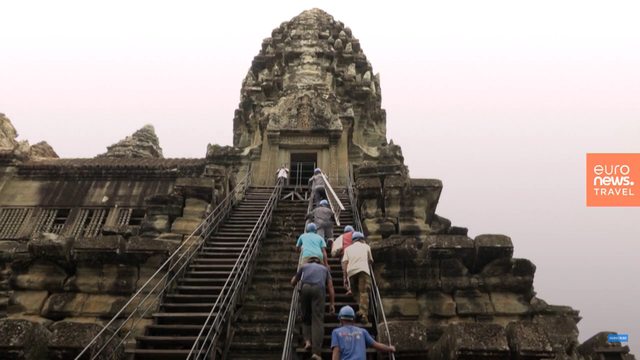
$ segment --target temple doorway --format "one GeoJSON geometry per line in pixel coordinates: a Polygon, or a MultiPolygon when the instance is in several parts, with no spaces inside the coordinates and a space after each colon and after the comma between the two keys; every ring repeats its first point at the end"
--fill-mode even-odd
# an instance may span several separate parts
{"type": "Polygon", "coordinates": [[[313,176],[315,168],[317,167],[317,152],[303,152],[299,153],[290,153],[290,185],[301,186],[306,186],[309,179],[313,176]]]}

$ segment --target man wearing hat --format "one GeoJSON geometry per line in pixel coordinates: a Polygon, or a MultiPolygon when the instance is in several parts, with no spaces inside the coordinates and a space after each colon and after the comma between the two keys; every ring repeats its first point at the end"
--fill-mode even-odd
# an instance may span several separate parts
{"type": "Polygon", "coordinates": [[[301,291],[300,291],[302,310],[302,327],[306,350],[312,350],[312,359],[321,359],[320,355],[324,333],[324,320],[326,291],[328,290],[330,297],[330,304],[329,311],[332,315],[335,311],[335,295],[330,271],[326,267],[321,264],[321,259],[314,255],[309,257],[308,262],[299,267],[297,274],[291,279],[291,284],[295,287],[298,282],[302,282],[301,291]]]}
{"type": "Polygon", "coordinates": [[[332,357],[333,360],[366,360],[366,347],[370,346],[381,352],[395,352],[395,347],[376,342],[366,330],[360,327],[355,326],[355,314],[353,309],[349,306],[345,306],[340,309],[338,316],[341,326],[333,330],[331,339],[332,357]]]}
{"type": "Polygon", "coordinates": [[[349,280],[350,289],[359,305],[358,313],[361,317],[361,321],[364,325],[368,323],[369,294],[371,287],[371,282],[370,265],[373,261],[370,247],[364,242],[365,238],[361,232],[354,232],[352,235],[352,244],[345,249],[342,260],[344,276],[349,280]]]}

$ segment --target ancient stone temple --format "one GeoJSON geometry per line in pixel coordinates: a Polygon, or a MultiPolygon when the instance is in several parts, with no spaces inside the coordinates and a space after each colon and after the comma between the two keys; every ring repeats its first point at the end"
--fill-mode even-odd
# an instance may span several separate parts
{"type": "MultiPolygon", "coordinates": [[[[351,29],[322,10],[312,8],[281,24],[264,40],[241,86],[241,100],[234,116],[233,147],[209,145],[203,159],[165,159],[153,126],[149,124],[91,159],[60,159],[49,145],[15,141],[17,132],[6,116],[0,115],[0,319],[0,359],[73,359],[142,285],[251,169],[253,185],[267,187],[276,185],[276,170],[283,162],[290,167],[289,188],[303,188],[314,167],[322,168],[342,200],[352,184],[357,200],[348,210],[359,216],[375,257],[374,271],[388,323],[377,323],[379,340],[386,343],[386,326],[397,349],[397,359],[634,359],[625,345],[607,341],[608,332],[599,333],[581,345],[578,339],[579,311],[567,306],[550,305],[538,297],[533,286],[536,266],[526,259],[513,258],[514,243],[508,236],[492,234],[469,237],[466,230],[435,214],[443,185],[439,179],[411,179],[399,146],[386,140],[386,113],[381,107],[381,82],[351,29]]],[[[258,266],[266,273],[288,261],[295,271],[297,256],[290,248],[298,233],[275,238],[273,244],[285,243],[276,253],[287,255],[258,266]]],[[[256,337],[253,344],[240,343],[262,354],[281,345],[256,337]]],[[[279,229],[295,217],[276,219],[272,225],[279,229]]],[[[147,316],[142,325],[152,325],[155,320],[147,316]]],[[[305,203],[287,208],[307,210],[305,203]]]]}

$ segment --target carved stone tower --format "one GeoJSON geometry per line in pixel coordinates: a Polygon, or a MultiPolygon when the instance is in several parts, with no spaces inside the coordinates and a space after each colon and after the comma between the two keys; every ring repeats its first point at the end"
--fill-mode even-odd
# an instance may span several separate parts
{"type": "Polygon", "coordinates": [[[385,112],[381,108],[380,75],[372,76],[373,69],[349,28],[322,10],[313,9],[304,12],[273,30],[271,37],[264,39],[260,53],[255,57],[242,86],[240,104],[234,119],[234,146],[240,148],[254,167],[254,180],[259,184],[274,184],[275,172],[280,163],[288,163],[292,168],[301,163],[306,170],[312,163],[323,169],[334,185],[344,185],[349,163],[360,163],[364,160],[377,158],[380,152],[379,147],[387,145],[385,112]]]}

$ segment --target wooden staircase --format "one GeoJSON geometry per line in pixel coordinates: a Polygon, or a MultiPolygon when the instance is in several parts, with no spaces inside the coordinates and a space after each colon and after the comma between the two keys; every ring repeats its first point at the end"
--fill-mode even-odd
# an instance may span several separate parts
{"type": "MultiPolygon", "coordinates": [[[[178,279],[173,292],[166,295],[160,305],[158,312],[152,314],[153,324],[146,327],[144,336],[136,337],[136,347],[125,351],[128,359],[142,360],[146,359],[161,360],[186,359],[190,351],[218,298],[222,293],[224,285],[232,271],[244,246],[263,211],[273,191],[274,187],[250,187],[247,192],[245,199],[234,208],[225,222],[211,238],[207,239],[202,250],[193,257],[182,278],[178,279]]],[[[204,334],[211,328],[206,326],[204,334]]]]}

